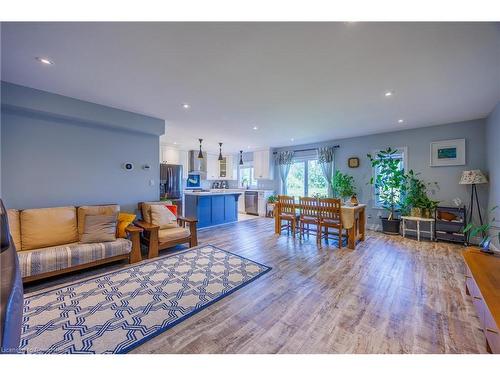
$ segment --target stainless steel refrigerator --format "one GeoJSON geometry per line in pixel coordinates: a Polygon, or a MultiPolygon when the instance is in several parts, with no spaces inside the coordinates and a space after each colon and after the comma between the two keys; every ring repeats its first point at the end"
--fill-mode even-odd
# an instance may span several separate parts
{"type": "Polygon", "coordinates": [[[182,178],[183,176],[183,169],[182,165],[168,164],[161,163],[160,166],[160,198],[165,198],[171,200],[174,204],[178,206],[178,213],[182,215],[183,182],[182,178]]]}

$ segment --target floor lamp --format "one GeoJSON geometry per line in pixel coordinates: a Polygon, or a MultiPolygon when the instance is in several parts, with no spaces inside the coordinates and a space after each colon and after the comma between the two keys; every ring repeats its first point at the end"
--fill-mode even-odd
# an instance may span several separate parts
{"type": "Polygon", "coordinates": [[[483,225],[483,223],[477,192],[476,184],[484,184],[488,183],[486,176],[478,169],[475,170],[463,171],[459,184],[466,185],[472,185],[471,192],[470,204],[469,209],[469,218],[468,223],[472,222],[474,207],[474,201],[477,208],[480,224],[483,225]]]}

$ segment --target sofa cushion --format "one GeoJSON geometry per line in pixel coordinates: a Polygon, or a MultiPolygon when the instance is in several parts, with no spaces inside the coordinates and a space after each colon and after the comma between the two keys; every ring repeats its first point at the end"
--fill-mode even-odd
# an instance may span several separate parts
{"type": "Polygon", "coordinates": [[[22,247],[21,238],[20,218],[20,214],[19,210],[13,209],[9,209],[7,210],[9,225],[9,230],[12,237],[17,251],[21,251],[22,247]]]}
{"type": "Polygon", "coordinates": [[[111,215],[85,215],[85,222],[84,231],[81,236],[80,241],[82,243],[87,243],[108,242],[116,240],[117,214],[111,215]]]}
{"type": "Polygon", "coordinates": [[[171,210],[164,205],[152,205],[150,213],[151,217],[151,223],[160,227],[160,229],[173,228],[177,228],[177,217],[173,214],[171,210]]]}
{"type": "Polygon", "coordinates": [[[118,216],[117,231],[116,236],[119,238],[127,238],[126,228],[131,224],[132,224],[136,217],[136,215],[130,213],[120,212],[118,216]]]}
{"type": "Polygon", "coordinates": [[[182,227],[178,227],[174,228],[160,229],[158,233],[158,237],[160,242],[166,242],[183,238],[186,238],[190,236],[190,232],[189,229],[182,227]]]}
{"type": "Polygon", "coordinates": [[[21,238],[22,250],[30,250],[71,243],[78,241],[78,237],[76,213],[76,208],[71,206],[69,207],[63,207],[28,209],[21,211],[20,215],[21,231],[21,238]]]}
{"type": "Polygon", "coordinates": [[[154,205],[168,205],[173,203],[170,201],[159,201],[157,202],[143,202],[142,205],[142,212],[141,212],[143,220],[148,223],[152,223],[151,214],[151,206],[154,205]]]}
{"type": "Polygon", "coordinates": [[[78,215],[78,233],[80,237],[83,233],[85,224],[85,215],[111,215],[119,213],[120,209],[120,205],[97,205],[95,206],[82,206],[78,207],[77,211],[78,215]]]}
{"type": "Polygon", "coordinates": [[[87,244],[75,243],[64,245],[19,252],[18,254],[21,270],[22,277],[33,276],[93,262],[99,260],[130,253],[132,246],[131,240],[123,239],[118,239],[112,242],[97,243],[87,244]]]}

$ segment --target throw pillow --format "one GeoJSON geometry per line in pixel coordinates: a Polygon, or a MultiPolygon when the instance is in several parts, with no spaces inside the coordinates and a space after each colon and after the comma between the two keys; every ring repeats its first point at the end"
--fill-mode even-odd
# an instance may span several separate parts
{"type": "Polygon", "coordinates": [[[161,228],[159,229],[176,228],[177,226],[177,219],[175,215],[168,208],[163,205],[151,205],[151,219],[152,224],[157,225],[161,228]]]}
{"type": "Polygon", "coordinates": [[[177,211],[177,206],[175,205],[169,204],[165,204],[165,208],[166,206],[177,218],[178,214],[177,211]]]}
{"type": "Polygon", "coordinates": [[[80,242],[83,243],[89,243],[106,242],[115,241],[116,239],[117,213],[112,215],[86,215],[85,218],[84,230],[80,242]]]}
{"type": "Polygon", "coordinates": [[[127,234],[125,230],[131,223],[135,220],[136,216],[135,214],[120,212],[118,216],[117,230],[117,234],[115,235],[119,238],[127,238],[127,234]]]}

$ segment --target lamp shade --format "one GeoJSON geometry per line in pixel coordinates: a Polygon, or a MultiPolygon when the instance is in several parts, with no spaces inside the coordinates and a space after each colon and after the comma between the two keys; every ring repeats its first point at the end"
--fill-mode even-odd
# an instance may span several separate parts
{"type": "Polygon", "coordinates": [[[459,184],[463,184],[467,185],[474,184],[483,184],[488,183],[488,181],[485,175],[478,169],[475,170],[463,171],[462,174],[459,184]]]}

